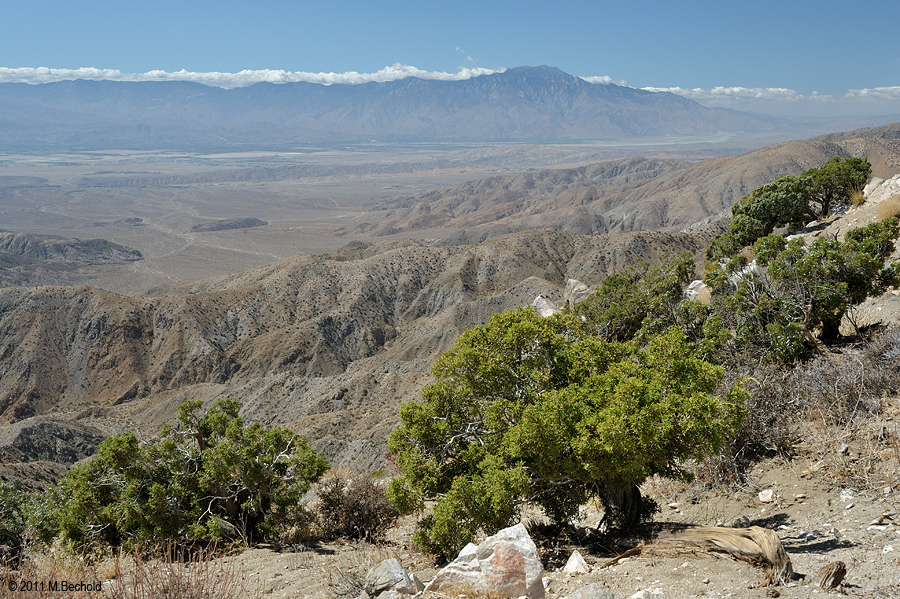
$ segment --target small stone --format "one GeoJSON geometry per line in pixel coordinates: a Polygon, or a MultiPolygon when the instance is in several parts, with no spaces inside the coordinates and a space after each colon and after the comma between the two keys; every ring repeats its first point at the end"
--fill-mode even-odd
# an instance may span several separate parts
{"type": "Polygon", "coordinates": [[[568,599],[621,599],[621,597],[599,583],[593,583],[575,591],[575,592],[568,595],[568,599]]]}
{"type": "Polygon", "coordinates": [[[589,569],[587,564],[578,550],[574,550],[563,569],[564,572],[573,574],[580,573],[588,573],[589,569]]]}
{"type": "Polygon", "coordinates": [[[708,584],[710,583],[710,579],[708,578],[704,578],[701,582],[704,584],[708,584]]]}
{"type": "Polygon", "coordinates": [[[672,502],[667,505],[670,509],[678,509],[680,504],[676,502],[672,502]]]}
{"type": "Polygon", "coordinates": [[[847,510],[851,509],[856,505],[852,502],[847,505],[846,505],[844,509],[848,509],[847,510]]]}
{"type": "Polygon", "coordinates": [[[774,490],[770,489],[766,489],[759,492],[758,497],[760,502],[766,503],[770,503],[774,501],[776,497],[774,490]]]}

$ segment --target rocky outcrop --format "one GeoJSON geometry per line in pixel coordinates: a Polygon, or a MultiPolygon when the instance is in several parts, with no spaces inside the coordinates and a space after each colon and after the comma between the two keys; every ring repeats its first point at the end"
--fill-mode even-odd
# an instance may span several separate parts
{"type": "Polygon", "coordinates": [[[500,531],[477,546],[471,543],[464,548],[455,560],[442,569],[426,587],[425,591],[457,591],[499,597],[527,597],[531,599],[541,599],[546,595],[542,579],[544,571],[537,549],[522,523],[500,531]]]}

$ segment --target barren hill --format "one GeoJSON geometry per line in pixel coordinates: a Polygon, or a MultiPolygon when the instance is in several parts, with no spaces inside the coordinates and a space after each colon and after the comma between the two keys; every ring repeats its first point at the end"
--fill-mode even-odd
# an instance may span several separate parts
{"type": "Polygon", "coordinates": [[[870,158],[875,176],[888,177],[900,169],[900,138],[893,134],[898,125],[848,133],[833,141],[824,139],[784,142],[736,157],[721,157],[690,164],[668,159],[633,158],[600,163],[572,169],[555,169],[504,177],[492,177],[438,190],[397,197],[382,201],[367,221],[341,230],[345,234],[390,235],[419,231],[457,243],[481,241],[494,235],[538,227],[550,227],[579,234],[656,229],[678,229],[720,213],[758,186],[783,174],[797,174],[809,168],[820,166],[833,156],[870,158]]]}
{"type": "Polygon", "coordinates": [[[91,271],[98,267],[134,262],[142,259],[141,253],[137,250],[101,239],[69,239],[56,236],[38,235],[0,231],[0,286],[57,283],[66,283],[74,277],[91,271]]]}
{"type": "Polygon", "coordinates": [[[427,247],[408,241],[371,245],[355,244],[331,256],[298,256],[243,275],[207,281],[154,298],[130,298],[82,286],[0,289],[0,422],[6,424],[49,413],[111,432],[129,426],[151,435],[162,421],[173,418],[176,405],[188,397],[207,399],[234,394],[244,402],[246,415],[263,423],[294,425],[338,462],[376,463],[383,455],[385,437],[395,424],[400,400],[416,397],[434,358],[451,344],[463,329],[485,322],[490,314],[531,302],[538,293],[558,298],[569,276],[593,283],[639,259],[656,261],[686,251],[701,252],[709,239],[697,235],[652,233],[583,236],[537,229],[470,246],[427,247]]]}

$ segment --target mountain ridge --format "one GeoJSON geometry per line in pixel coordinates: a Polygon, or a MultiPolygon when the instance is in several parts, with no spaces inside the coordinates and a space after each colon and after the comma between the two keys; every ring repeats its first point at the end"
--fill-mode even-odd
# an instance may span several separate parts
{"type": "Polygon", "coordinates": [[[429,139],[494,141],[616,139],[712,134],[727,131],[772,131],[781,120],[716,108],[707,108],[689,99],[666,92],[652,92],[611,84],[593,84],[552,67],[521,67],[459,81],[437,81],[411,77],[390,82],[357,84],[263,83],[227,90],[190,82],[126,82],[78,80],[39,84],[0,83],[0,146],[140,148],[364,139],[397,140],[422,140],[429,139]]]}

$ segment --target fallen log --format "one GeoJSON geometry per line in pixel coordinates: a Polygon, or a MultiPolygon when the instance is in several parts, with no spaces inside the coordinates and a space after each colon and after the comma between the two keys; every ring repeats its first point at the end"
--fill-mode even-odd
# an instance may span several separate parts
{"type": "Polygon", "coordinates": [[[649,532],[648,540],[632,548],[613,559],[603,564],[603,568],[612,565],[624,558],[643,553],[668,553],[698,550],[723,552],[743,561],[766,568],[766,579],[757,586],[764,586],[785,584],[793,579],[794,573],[791,561],[775,531],[756,526],[745,528],[735,528],[671,524],[654,524],[649,532]]]}

